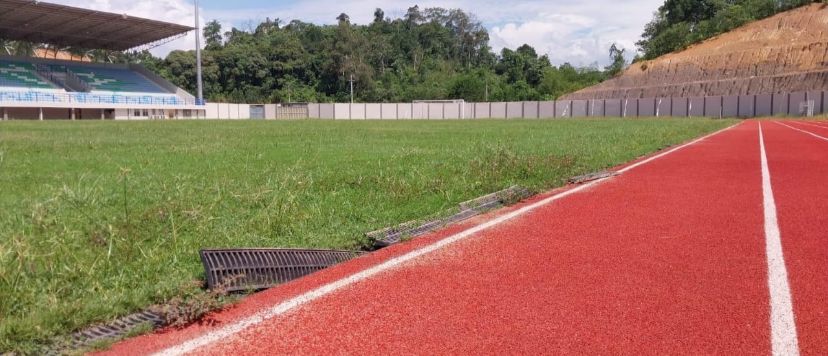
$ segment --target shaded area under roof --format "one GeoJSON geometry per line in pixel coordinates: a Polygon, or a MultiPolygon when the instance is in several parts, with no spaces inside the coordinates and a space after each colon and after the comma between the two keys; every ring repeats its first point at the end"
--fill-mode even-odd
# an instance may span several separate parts
{"type": "Polygon", "coordinates": [[[184,34],[194,29],[192,27],[124,15],[53,4],[32,0],[0,0],[0,39],[44,43],[60,46],[69,46],[87,49],[126,50],[184,34]]]}

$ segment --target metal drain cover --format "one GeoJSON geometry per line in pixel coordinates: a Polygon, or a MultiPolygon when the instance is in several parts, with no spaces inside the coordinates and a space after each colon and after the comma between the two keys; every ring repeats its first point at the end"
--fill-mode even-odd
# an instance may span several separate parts
{"type": "Polygon", "coordinates": [[[603,179],[619,175],[621,173],[606,171],[598,172],[583,175],[570,178],[568,182],[571,184],[580,184],[601,179],[603,179]]]}
{"type": "Polygon", "coordinates": [[[206,272],[208,288],[213,289],[219,287],[229,292],[234,291],[263,289],[293,280],[351,259],[363,254],[363,252],[352,251],[319,250],[297,249],[203,249],[199,252],[206,272]]]}
{"type": "Polygon", "coordinates": [[[459,222],[470,218],[485,212],[506,205],[514,204],[532,195],[528,189],[517,186],[512,187],[471,200],[459,204],[459,212],[446,218],[428,221],[418,226],[413,222],[408,222],[400,225],[379,230],[367,233],[366,236],[373,241],[374,248],[383,248],[398,243],[405,237],[416,237],[438,229],[444,226],[459,222]]]}
{"type": "Polygon", "coordinates": [[[144,311],[120,318],[110,323],[94,326],[75,333],[71,335],[71,340],[67,346],[74,350],[78,350],[91,345],[96,342],[105,340],[116,339],[125,336],[139,326],[149,324],[154,328],[163,325],[164,321],[162,317],[156,313],[149,311],[144,311]]]}

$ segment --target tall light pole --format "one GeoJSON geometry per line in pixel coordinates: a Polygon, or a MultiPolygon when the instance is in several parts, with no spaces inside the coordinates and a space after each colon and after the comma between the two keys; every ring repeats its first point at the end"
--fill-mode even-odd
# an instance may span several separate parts
{"type": "Polygon", "coordinates": [[[349,83],[350,81],[350,101],[352,105],[354,102],[354,77],[351,73],[349,83]]]}
{"type": "Polygon", "coordinates": [[[195,0],[195,9],[196,53],[196,59],[197,93],[197,104],[202,105],[204,102],[203,95],[202,72],[201,47],[201,40],[200,42],[201,33],[199,15],[199,4],[198,0],[195,0]]]}

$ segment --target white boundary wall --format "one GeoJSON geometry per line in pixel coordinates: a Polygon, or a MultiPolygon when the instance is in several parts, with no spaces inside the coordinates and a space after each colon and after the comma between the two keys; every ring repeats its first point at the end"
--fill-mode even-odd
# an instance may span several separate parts
{"type": "MultiPolygon", "coordinates": [[[[785,116],[804,116],[807,110],[801,108],[806,105],[812,106],[814,115],[828,113],[828,92],[813,91],[784,94],[773,94],[680,98],[611,99],[476,103],[353,103],[309,103],[309,119],[362,120],[379,120],[428,119],[432,120],[461,119],[537,119],[583,117],[757,117],[780,115],[785,116]]],[[[248,119],[250,115],[250,104],[207,103],[206,108],[206,118],[219,119],[248,119]]]]}

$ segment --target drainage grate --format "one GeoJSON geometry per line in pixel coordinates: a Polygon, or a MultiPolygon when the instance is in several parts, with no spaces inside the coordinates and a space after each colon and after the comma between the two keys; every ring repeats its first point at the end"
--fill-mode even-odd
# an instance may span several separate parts
{"type": "Polygon", "coordinates": [[[199,252],[206,272],[208,288],[213,289],[219,287],[229,292],[234,291],[263,289],[293,280],[359,256],[362,252],[352,251],[315,250],[298,249],[204,249],[199,252]]]}
{"type": "Polygon", "coordinates": [[[606,171],[598,172],[583,175],[570,178],[568,181],[571,184],[581,184],[586,183],[592,181],[603,179],[619,175],[621,173],[606,171]]]}
{"type": "Polygon", "coordinates": [[[108,324],[94,326],[78,332],[71,335],[71,339],[68,343],[70,348],[74,350],[78,350],[92,345],[96,342],[124,337],[137,328],[148,324],[154,328],[161,327],[164,323],[163,317],[151,311],[145,311],[126,316],[116,320],[108,324]]]}
{"type": "Polygon", "coordinates": [[[405,237],[415,237],[438,229],[444,226],[465,220],[490,210],[506,205],[513,204],[532,195],[527,189],[517,186],[513,186],[507,189],[474,199],[459,204],[460,212],[444,219],[432,220],[421,225],[417,226],[413,222],[409,222],[393,227],[367,233],[366,236],[374,240],[374,248],[383,248],[398,243],[405,237]]]}

